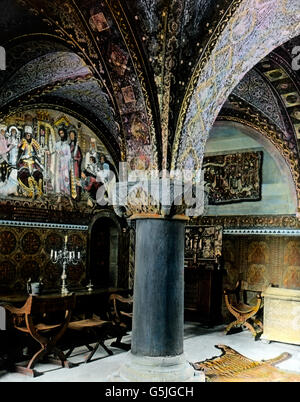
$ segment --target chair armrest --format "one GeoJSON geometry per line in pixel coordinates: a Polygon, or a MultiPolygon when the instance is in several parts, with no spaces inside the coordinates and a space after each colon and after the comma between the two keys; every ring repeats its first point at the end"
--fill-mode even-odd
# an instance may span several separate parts
{"type": "Polygon", "coordinates": [[[124,297],[118,294],[113,294],[110,296],[110,300],[116,299],[117,300],[123,303],[128,304],[132,304],[133,302],[133,298],[132,296],[126,297],[124,297]]]}
{"type": "Polygon", "coordinates": [[[130,318],[134,317],[133,316],[133,313],[123,312],[125,311],[120,311],[120,314],[124,316],[126,316],[130,318]]]}
{"type": "Polygon", "coordinates": [[[236,284],[234,289],[225,288],[224,290],[224,294],[226,295],[233,294],[238,294],[241,290],[242,281],[240,280],[238,280],[236,284]]]}
{"type": "Polygon", "coordinates": [[[231,289],[225,288],[224,290],[224,294],[227,295],[232,294],[236,294],[237,290],[235,289],[231,289]]]}
{"type": "Polygon", "coordinates": [[[14,314],[20,315],[25,314],[25,307],[18,308],[8,303],[0,303],[0,306],[4,307],[7,310],[11,313],[14,314]]]}

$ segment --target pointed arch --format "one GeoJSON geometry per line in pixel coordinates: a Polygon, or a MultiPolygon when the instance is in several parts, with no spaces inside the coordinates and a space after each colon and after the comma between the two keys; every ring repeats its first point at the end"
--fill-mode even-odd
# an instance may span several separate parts
{"type": "Polygon", "coordinates": [[[200,57],[188,86],[178,121],[172,153],[172,168],[184,164],[185,149],[192,144],[200,161],[203,157],[204,147],[210,130],[222,106],[231,92],[249,70],[274,49],[290,39],[300,34],[300,4],[298,0],[238,0],[233,2],[225,14],[223,19],[211,36],[210,41],[200,57]]]}

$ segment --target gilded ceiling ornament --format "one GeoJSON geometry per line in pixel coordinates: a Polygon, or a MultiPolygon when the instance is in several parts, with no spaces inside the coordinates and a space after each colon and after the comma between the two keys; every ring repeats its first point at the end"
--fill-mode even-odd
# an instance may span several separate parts
{"type": "MultiPolygon", "coordinates": [[[[158,133],[155,127],[153,112],[155,108],[153,101],[154,95],[153,97],[151,86],[149,83],[142,54],[129,22],[126,16],[126,13],[119,1],[109,1],[105,0],[106,5],[110,11],[122,36],[123,41],[130,56],[134,67],[134,72],[139,84],[139,89],[141,92],[143,105],[147,119],[148,126],[147,130],[149,134],[151,147],[151,167],[155,169],[159,167],[159,140],[158,133]]],[[[132,156],[137,152],[134,149],[132,156]]],[[[115,90],[120,91],[116,86],[115,90]]],[[[130,152],[129,148],[128,152],[130,152]]]]}

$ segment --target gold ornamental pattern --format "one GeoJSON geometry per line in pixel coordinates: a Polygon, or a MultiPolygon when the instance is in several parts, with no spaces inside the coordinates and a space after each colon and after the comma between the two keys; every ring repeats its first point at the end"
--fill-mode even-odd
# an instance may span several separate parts
{"type": "Polygon", "coordinates": [[[4,230],[6,231],[0,232],[0,254],[7,255],[11,254],[15,249],[16,245],[16,238],[14,234],[10,231],[4,230]]]}

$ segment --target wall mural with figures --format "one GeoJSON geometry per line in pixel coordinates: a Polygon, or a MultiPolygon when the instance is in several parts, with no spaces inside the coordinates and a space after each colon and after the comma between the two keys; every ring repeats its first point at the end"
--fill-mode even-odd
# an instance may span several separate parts
{"type": "Polygon", "coordinates": [[[28,199],[33,200],[46,199],[55,203],[63,198],[67,198],[71,204],[75,202],[90,206],[94,206],[97,189],[107,179],[109,170],[116,171],[112,159],[104,145],[89,128],[73,117],[55,110],[39,109],[24,112],[10,116],[0,124],[0,199],[28,199]]]}

